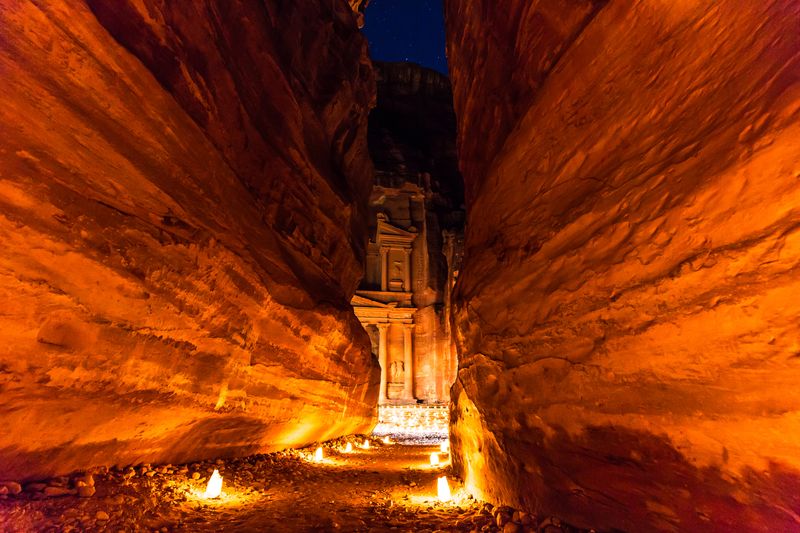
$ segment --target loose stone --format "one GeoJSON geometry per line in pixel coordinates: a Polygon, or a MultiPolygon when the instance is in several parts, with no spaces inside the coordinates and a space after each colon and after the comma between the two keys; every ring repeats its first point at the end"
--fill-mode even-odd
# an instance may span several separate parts
{"type": "Polygon", "coordinates": [[[89,498],[95,494],[96,490],[94,486],[84,485],[77,488],[79,497],[84,498],[89,498]]]}
{"type": "Polygon", "coordinates": [[[12,481],[0,481],[0,487],[6,487],[8,494],[14,495],[18,494],[22,492],[22,487],[18,482],[12,481]]]}

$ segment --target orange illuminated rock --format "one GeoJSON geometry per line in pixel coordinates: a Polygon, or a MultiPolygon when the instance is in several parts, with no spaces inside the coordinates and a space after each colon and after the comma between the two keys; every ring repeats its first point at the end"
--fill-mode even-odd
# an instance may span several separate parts
{"type": "Polygon", "coordinates": [[[800,231],[800,4],[788,0],[697,2],[587,2],[506,2],[446,0],[448,54],[458,119],[461,163],[466,182],[468,214],[465,259],[454,295],[460,367],[453,393],[452,460],[468,485],[492,500],[558,516],[578,526],[635,531],[788,531],[797,529],[800,504],[800,328],[800,231]]]}
{"type": "Polygon", "coordinates": [[[9,479],[42,477],[99,464],[175,462],[277,449],[371,429],[379,375],[366,335],[347,304],[361,277],[366,237],[366,204],[372,173],[366,147],[367,112],[374,99],[374,84],[365,42],[356,29],[356,18],[346,2],[173,2],[135,1],[39,2],[0,0],[0,76],[3,88],[0,109],[0,394],[0,476],[9,479]]]}

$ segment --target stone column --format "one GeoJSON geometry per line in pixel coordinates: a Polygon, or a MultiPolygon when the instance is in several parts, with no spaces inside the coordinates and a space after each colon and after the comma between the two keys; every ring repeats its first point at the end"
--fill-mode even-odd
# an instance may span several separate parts
{"type": "Polygon", "coordinates": [[[413,355],[412,334],[414,326],[413,324],[403,324],[404,334],[404,387],[403,398],[406,400],[414,400],[413,387],[413,355]]]}
{"type": "Polygon", "coordinates": [[[389,250],[385,247],[380,247],[380,257],[381,279],[381,291],[388,291],[388,274],[389,276],[388,254],[389,250]]]}
{"type": "Polygon", "coordinates": [[[403,248],[404,256],[404,289],[407,293],[412,291],[411,263],[410,256],[411,258],[412,249],[410,248],[403,248]]]}
{"type": "Polygon", "coordinates": [[[388,371],[387,364],[387,331],[389,324],[385,323],[376,324],[379,334],[379,341],[378,354],[381,371],[380,378],[379,404],[383,404],[386,403],[387,397],[387,375],[388,371]]]}

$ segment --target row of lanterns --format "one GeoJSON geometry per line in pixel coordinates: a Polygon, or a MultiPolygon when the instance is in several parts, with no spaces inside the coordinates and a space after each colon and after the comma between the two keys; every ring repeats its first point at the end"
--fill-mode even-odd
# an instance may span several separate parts
{"type": "MultiPolygon", "coordinates": [[[[319,446],[315,451],[314,456],[314,462],[321,462],[324,458],[323,447],[319,446]]],[[[344,453],[351,453],[353,450],[353,446],[351,442],[347,442],[344,449],[344,453]]],[[[366,450],[370,449],[370,443],[368,439],[365,439],[359,448],[366,450]]],[[[391,444],[391,442],[387,436],[384,440],[384,443],[391,444]]]]}
{"type": "MultiPolygon", "coordinates": [[[[447,478],[446,476],[441,476],[437,478],[437,495],[440,502],[448,502],[452,500],[452,496],[447,478]]],[[[440,445],[440,452],[432,452],[429,457],[430,465],[435,467],[440,465],[440,453],[449,453],[449,441],[443,441],[440,445]]],[[[319,446],[315,451],[314,458],[315,462],[321,462],[324,457],[323,447],[319,446]]],[[[347,442],[343,453],[350,453],[354,450],[351,442],[347,442]]],[[[369,439],[365,439],[363,443],[360,447],[366,450],[370,449],[369,439]]],[[[386,444],[392,444],[391,438],[387,436],[382,440],[386,444]]]]}
{"type": "MultiPolygon", "coordinates": [[[[452,500],[452,497],[448,481],[446,476],[441,476],[437,478],[437,495],[440,502],[448,502],[452,500]]],[[[449,441],[446,440],[440,443],[440,452],[431,452],[430,461],[431,466],[435,466],[439,465],[440,461],[439,453],[445,454],[449,453],[449,441]]]]}
{"type": "MultiPolygon", "coordinates": [[[[215,499],[220,497],[222,489],[223,479],[218,470],[214,469],[212,475],[209,479],[206,489],[203,495],[204,499],[215,499]]],[[[447,502],[451,501],[452,497],[448,481],[446,476],[440,476],[437,480],[437,495],[440,502],[447,502]]],[[[449,453],[449,442],[445,441],[440,444],[440,452],[432,452],[430,455],[430,465],[435,467],[440,465],[440,453],[449,453]]],[[[324,458],[323,448],[321,446],[316,448],[314,455],[315,462],[322,462],[324,458]]],[[[365,439],[360,447],[365,450],[371,449],[369,439],[365,439]]],[[[352,442],[347,442],[344,452],[350,454],[353,450],[352,442]]],[[[393,443],[387,435],[382,441],[386,444],[391,444],[393,443]]]]}

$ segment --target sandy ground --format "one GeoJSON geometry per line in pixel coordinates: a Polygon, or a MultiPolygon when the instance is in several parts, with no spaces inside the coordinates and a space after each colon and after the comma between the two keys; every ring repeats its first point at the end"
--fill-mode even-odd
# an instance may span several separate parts
{"type": "MultiPolygon", "coordinates": [[[[370,450],[358,448],[361,438],[350,438],[356,446],[350,454],[342,452],[346,440],[326,444],[323,462],[313,462],[313,449],[289,451],[234,460],[114,471],[94,476],[97,493],[89,499],[72,496],[48,497],[35,493],[24,493],[19,497],[0,500],[0,531],[156,531],[295,532],[318,531],[444,531],[499,530],[489,507],[471,499],[451,476],[448,464],[434,468],[429,465],[429,455],[440,447],[396,444],[385,446],[373,439],[370,450]],[[218,468],[224,479],[223,496],[217,500],[206,500],[201,495],[214,468],[218,468]],[[436,479],[448,474],[455,497],[453,503],[441,504],[436,499],[436,479]]],[[[536,527],[514,526],[505,531],[537,531],[536,527]]],[[[562,531],[550,525],[547,531],[562,531]]]]}

